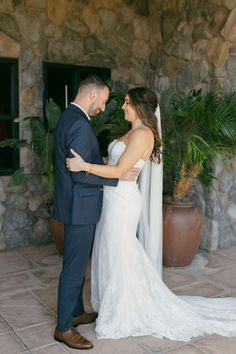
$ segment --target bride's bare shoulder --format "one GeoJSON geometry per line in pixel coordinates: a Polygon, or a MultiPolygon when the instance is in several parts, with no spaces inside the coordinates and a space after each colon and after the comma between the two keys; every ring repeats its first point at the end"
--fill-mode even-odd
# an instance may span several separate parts
{"type": "Polygon", "coordinates": [[[133,130],[131,134],[130,133],[130,137],[139,139],[137,138],[147,139],[152,139],[153,137],[153,133],[150,128],[149,128],[145,126],[140,126],[133,130]]]}

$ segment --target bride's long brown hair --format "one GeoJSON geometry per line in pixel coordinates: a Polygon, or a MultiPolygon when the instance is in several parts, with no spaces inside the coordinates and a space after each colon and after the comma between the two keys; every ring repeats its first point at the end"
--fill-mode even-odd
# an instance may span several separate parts
{"type": "Polygon", "coordinates": [[[152,153],[149,160],[160,163],[161,159],[161,153],[162,141],[159,134],[157,124],[157,119],[155,113],[158,103],[157,97],[155,93],[150,89],[146,87],[136,87],[138,88],[133,88],[128,91],[127,94],[130,100],[130,103],[137,113],[139,118],[145,126],[149,128],[153,132],[154,140],[154,145],[152,153]]]}

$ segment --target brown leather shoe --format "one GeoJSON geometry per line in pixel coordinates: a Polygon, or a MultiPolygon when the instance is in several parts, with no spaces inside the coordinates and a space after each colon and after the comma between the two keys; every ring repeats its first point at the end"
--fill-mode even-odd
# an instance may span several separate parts
{"type": "Polygon", "coordinates": [[[54,339],[59,342],[61,342],[70,347],[76,349],[89,349],[93,348],[93,344],[88,340],[81,335],[76,330],[72,329],[70,329],[64,332],[62,332],[57,329],[56,328],[54,335],[54,339]]]}
{"type": "Polygon", "coordinates": [[[88,313],[84,312],[84,313],[78,316],[73,319],[73,324],[75,327],[81,324],[87,324],[91,323],[95,321],[98,315],[96,312],[88,313]]]}

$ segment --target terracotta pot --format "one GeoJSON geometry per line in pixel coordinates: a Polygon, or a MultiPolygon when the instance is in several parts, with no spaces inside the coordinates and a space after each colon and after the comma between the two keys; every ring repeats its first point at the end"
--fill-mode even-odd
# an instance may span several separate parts
{"type": "Polygon", "coordinates": [[[63,255],[64,253],[64,224],[52,218],[50,222],[52,234],[53,240],[54,240],[58,251],[60,255],[63,255]]]}
{"type": "Polygon", "coordinates": [[[191,264],[199,246],[201,237],[201,231],[203,219],[203,215],[201,211],[194,203],[190,202],[186,203],[182,202],[175,202],[169,198],[164,201],[164,213],[163,236],[163,261],[165,266],[174,267],[183,267],[191,264]]]}

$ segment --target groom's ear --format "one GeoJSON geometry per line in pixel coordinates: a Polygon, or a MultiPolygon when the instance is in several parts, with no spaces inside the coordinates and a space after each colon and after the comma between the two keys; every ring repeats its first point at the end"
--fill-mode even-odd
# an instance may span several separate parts
{"type": "Polygon", "coordinates": [[[93,88],[90,92],[90,98],[92,102],[94,102],[97,96],[97,91],[94,89],[93,88]]]}

